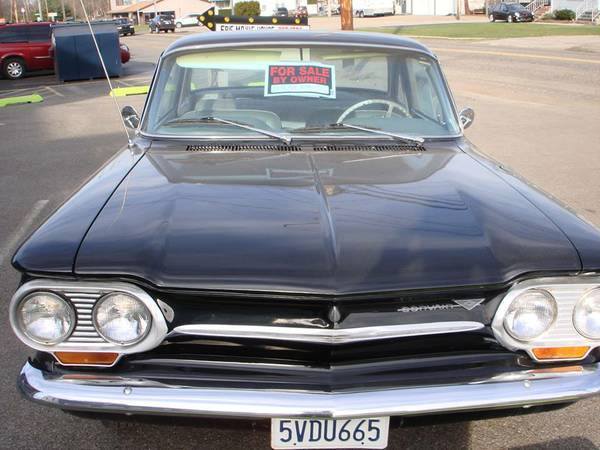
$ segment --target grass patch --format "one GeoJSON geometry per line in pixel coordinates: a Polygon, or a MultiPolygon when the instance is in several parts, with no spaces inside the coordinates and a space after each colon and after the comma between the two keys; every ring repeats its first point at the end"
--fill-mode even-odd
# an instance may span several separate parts
{"type": "Polygon", "coordinates": [[[141,24],[137,25],[134,25],[134,29],[136,33],[145,33],[150,31],[149,26],[146,24],[141,24]]]}
{"type": "Polygon", "coordinates": [[[530,23],[459,23],[455,24],[423,25],[412,26],[384,27],[374,29],[367,29],[363,31],[372,31],[418,37],[429,37],[470,38],[493,39],[525,37],[552,36],[591,35],[600,36],[600,26],[586,25],[561,25],[530,23]]]}

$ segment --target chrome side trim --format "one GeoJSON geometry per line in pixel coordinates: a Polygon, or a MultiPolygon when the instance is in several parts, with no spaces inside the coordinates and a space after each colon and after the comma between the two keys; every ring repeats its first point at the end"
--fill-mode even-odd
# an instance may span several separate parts
{"type": "Polygon", "coordinates": [[[74,351],[113,352],[121,354],[137,353],[149,350],[159,345],[167,335],[168,329],[163,315],[155,300],[142,289],[132,284],[119,282],[75,282],[39,279],[31,281],[22,285],[13,296],[9,307],[10,315],[10,322],[13,330],[19,339],[28,346],[37,350],[48,352],[63,351],[74,351]],[[77,323],[71,335],[63,342],[53,345],[47,345],[36,342],[28,338],[20,329],[16,311],[19,304],[26,295],[37,291],[49,291],[68,299],[74,306],[77,316],[77,323]],[[121,292],[129,294],[141,300],[152,314],[152,323],[151,328],[146,337],[140,342],[130,345],[120,345],[109,343],[97,333],[92,320],[92,309],[97,299],[111,292],[121,292]]]}
{"type": "Polygon", "coordinates": [[[168,336],[187,335],[209,337],[266,339],[331,344],[339,344],[415,336],[463,332],[479,330],[484,327],[483,323],[468,321],[458,321],[454,322],[441,322],[379,326],[355,328],[345,328],[329,329],[294,327],[211,324],[195,324],[176,327],[168,336]]]}
{"type": "Polygon", "coordinates": [[[257,418],[286,417],[323,417],[327,418],[417,415],[538,405],[573,401],[600,393],[600,376],[599,365],[575,366],[563,371],[526,370],[507,374],[502,378],[492,378],[473,383],[460,383],[442,386],[424,386],[336,392],[288,390],[273,390],[186,386],[179,384],[168,384],[141,378],[129,378],[105,375],[95,376],[88,372],[83,377],[76,374],[56,376],[38,369],[26,363],[21,372],[18,382],[20,388],[28,399],[59,408],[110,413],[257,418]]]}

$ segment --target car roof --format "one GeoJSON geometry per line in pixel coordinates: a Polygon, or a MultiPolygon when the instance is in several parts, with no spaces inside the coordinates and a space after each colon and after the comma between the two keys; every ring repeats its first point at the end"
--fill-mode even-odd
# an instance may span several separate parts
{"type": "Polygon", "coordinates": [[[343,45],[378,47],[394,47],[426,53],[432,57],[436,57],[426,46],[412,39],[385,33],[347,32],[296,31],[274,31],[219,32],[215,32],[196,34],[179,39],[166,48],[165,55],[175,51],[206,46],[229,46],[233,47],[237,44],[245,44],[249,42],[259,44],[276,44],[274,45],[299,43],[306,44],[330,44],[334,46],[338,44],[343,45]]]}
{"type": "Polygon", "coordinates": [[[13,27],[34,26],[48,26],[52,25],[52,22],[25,22],[21,23],[13,23],[3,24],[0,26],[5,27],[13,27]]]}

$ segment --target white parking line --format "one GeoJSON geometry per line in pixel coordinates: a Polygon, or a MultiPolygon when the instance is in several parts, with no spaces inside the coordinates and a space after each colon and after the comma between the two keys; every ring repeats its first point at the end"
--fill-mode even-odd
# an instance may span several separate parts
{"type": "Polygon", "coordinates": [[[62,97],[64,97],[64,94],[62,94],[55,89],[49,86],[45,86],[45,90],[46,89],[57,96],[62,97]]]}
{"type": "Polygon", "coordinates": [[[29,90],[36,89],[34,88],[22,88],[18,89],[11,89],[13,90],[0,91],[0,96],[10,97],[11,96],[18,93],[22,93],[29,90]]]}
{"type": "Polygon", "coordinates": [[[3,266],[4,261],[15,248],[23,238],[26,232],[28,232],[35,220],[37,218],[49,201],[47,200],[38,200],[33,206],[29,212],[20,223],[16,230],[12,233],[7,241],[0,250],[0,266],[3,266]]]}

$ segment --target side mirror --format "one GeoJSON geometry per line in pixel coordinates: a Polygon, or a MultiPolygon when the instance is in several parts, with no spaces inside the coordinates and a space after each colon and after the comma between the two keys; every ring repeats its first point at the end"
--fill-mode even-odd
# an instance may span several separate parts
{"type": "Polygon", "coordinates": [[[122,118],[126,126],[133,129],[137,129],[140,123],[140,119],[138,114],[134,108],[130,106],[124,106],[121,112],[122,118]]]}
{"type": "Polygon", "coordinates": [[[463,129],[467,129],[473,122],[475,117],[475,113],[473,109],[469,108],[464,108],[459,114],[459,119],[463,129]]]}

